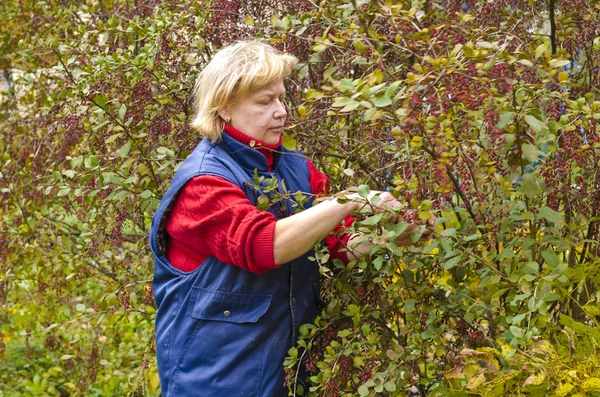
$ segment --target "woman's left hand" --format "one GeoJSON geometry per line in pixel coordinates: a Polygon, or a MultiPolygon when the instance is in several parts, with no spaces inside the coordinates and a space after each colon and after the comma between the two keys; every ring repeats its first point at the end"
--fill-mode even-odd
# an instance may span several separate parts
{"type": "Polygon", "coordinates": [[[409,225],[407,229],[396,237],[394,242],[399,246],[408,246],[413,245],[419,242],[429,240],[433,235],[436,221],[436,217],[432,214],[430,219],[424,220],[419,219],[417,211],[409,210],[404,210],[401,218],[397,219],[396,222],[407,222],[409,225]],[[416,241],[412,240],[415,233],[420,233],[420,238],[416,241]]]}

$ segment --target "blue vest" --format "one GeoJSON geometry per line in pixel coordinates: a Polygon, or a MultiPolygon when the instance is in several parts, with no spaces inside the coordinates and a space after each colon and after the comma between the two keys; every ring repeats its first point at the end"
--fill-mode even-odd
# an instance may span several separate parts
{"type": "MultiPolygon", "coordinates": [[[[287,396],[283,363],[288,350],[296,341],[300,325],[314,321],[321,306],[318,264],[308,259],[309,253],[274,270],[258,275],[211,257],[207,258],[198,269],[185,273],[172,266],[165,256],[168,239],[165,229],[165,222],[179,191],[190,179],[200,175],[218,176],[240,187],[255,206],[258,197],[264,194],[269,196],[267,179],[262,180],[263,187],[256,190],[253,181],[254,177],[276,178],[279,191],[300,192],[310,197],[309,171],[306,159],[300,153],[281,148],[281,153],[274,153],[274,172],[267,172],[266,156],[224,134],[220,143],[212,143],[205,138],[187,158],[176,173],[154,216],[150,236],[150,245],[155,258],[153,286],[157,306],[156,327],[157,359],[163,397],[185,396],[254,397],[287,396]]],[[[268,209],[279,219],[292,214],[294,210],[292,200],[284,200],[268,209]]]]}

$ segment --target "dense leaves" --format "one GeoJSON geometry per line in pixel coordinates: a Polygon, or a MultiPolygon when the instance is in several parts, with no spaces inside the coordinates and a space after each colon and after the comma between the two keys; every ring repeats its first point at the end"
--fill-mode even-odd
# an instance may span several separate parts
{"type": "Polygon", "coordinates": [[[0,98],[0,363],[0,390],[7,395],[159,395],[153,338],[152,261],[146,242],[151,217],[178,164],[200,139],[187,125],[191,116],[190,91],[196,75],[219,47],[232,41],[257,37],[300,57],[297,72],[288,83],[290,118],[284,143],[299,148],[330,175],[334,190],[355,189],[364,194],[370,189],[393,191],[424,222],[433,211],[438,223],[434,239],[415,247],[399,248],[392,241],[407,225],[387,223],[388,215],[362,216],[348,229],[369,235],[376,244],[365,259],[345,265],[318,250],[328,305],[316,323],[302,326],[300,346],[287,359],[290,387],[297,395],[333,396],[404,395],[409,388],[423,395],[497,395],[523,392],[533,395],[582,395],[599,391],[598,258],[599,159],[600,5],[597,1],[329,1],[318,4],[302,0],[267,1],[42,1],[6,0],[0,7],[1,67],[7,88],[0,98]],[[296,382],[296,365],[305,365],[314,375],[307,384],[296,382]]]}

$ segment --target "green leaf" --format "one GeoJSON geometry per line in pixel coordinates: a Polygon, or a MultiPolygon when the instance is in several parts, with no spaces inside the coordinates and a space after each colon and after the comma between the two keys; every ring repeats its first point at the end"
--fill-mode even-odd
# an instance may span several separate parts
{"type": "Polygon", "coordinates": [[[347,329],[345,329],[338,332],[338,337],[343,338],[347,337],[348,336],[353,332],[347,329]]]}
{"type": "Polygon", "coordinates": [[[560,262],[558,257],[556,253],[552,250],[546,249],[541,252],[542,257],[546,260],[546,262],[549,266],[554,268],[558,266],[560,262]]]}
{"type": "Polygon", "coordinates": [[[306,336],[308,333],[308,328],[306,324],[303,324],[299,329],[299,334],[302,336],[306,336]]]}
{"type": "Polygon", "coordinates": [[[456,229],[454,228],[449,228],[444,230],[440,233],[443,237],[456,237],[456,229]]]}
{"type": "Polygon", "coordinates": [[[377,256],[372,262],[375,268],[375,269],[379,271],[382,267],[383,263],[383,256],[379,255],[381,256],[377,256]]]}
{"type": "Polygon", "coordinates": [[[528,198],[533,199],[537,197],[541,192],[541,188],[534,174],[532,173],[527,173],[523,175],[522,182],[522,191],[528,198]]]}
{"type": "Polygon", "coordinates": [[[457,255],[444,263],[444,269],[447,270],[448,270],[456,266],[462,259],[462,255],[457,255]]]}
{"type": "Polygon", "coordinates": [[[393,83],[386,89],[385,96],[386,97],[391,98],[392,96],[396,91],[402,82],[401,81],[397,81],[393,83]]]}
{"type": "Polygon", "coordinates": [[[509,123],[511,121],[514,114],[513,112],[504,112],[500,117],[497,127],[499,129],[504,129],[509,123]]]}
{"type": "Polygon", "coordinates": [[[539,264],[536,262],[529,262],[524,265],[521,268],[524,273],[531,274],[538,274],[539,272],[539,264]]]}
{"type": "Polygon", "coordinates": [[[124,157],[128,155],[131,148],[131,141],[127,141],[118,151],[120,157],[124,157]]]}
{"type": "Polygon", "coordinates": [[[377,119],[381,117],[382,111],[381,111],[376,108],[369,108],[371,109],[367,109],[363,115],[363,121],[372,121],[377,119]]]}
{"type": "Polygon", "coordinates": [[[510,331],[512,334],[513,335],[518,338],[522,338],[523,337],[523,333],[522,329],[517,326],[513,326],[510,326],[510,331]]]}
{"type": "Polygon", "coordinates": [[[561,68],[565,66],[570,64],[570,62],[569,60],[559,59],[553,59],[549,61],[550,67],[555,68],[561,68]]]}
{"type": "Polygon", "coordinates": [[[357,51],[361,53],[365,53],[366,51],[366,47],[364,43],[359,39],[355,39],[352,44],[357,51]]]}
{"type": "Polygon", "coordinates": [[[367,199],[370,193],[370,187],[367,185],[363,185],[365,184],[361,185],[360,185],[357,190],[358,194],[363,198],[367,199]]]}
{"type": "Polygon", "coordinates": [[[364,364],[364,359],[360,356],[355,356],[353,360],[353,365],[356,367],[362,367],[364,364]]]}
{"type": "Polygon", "coordinates": [[[434,249],[438,247],[439,243],[439,241],[437,240],[433,240],[432,242],[423,249],[423,253],[426,254],[430,254],[434,249]]]}
{"type": "Polygon", "coordinates": [[[344,107],[339,111],[343,112],[351,112],[359,107],[359,102],[355,102],[357,101],[354,102],[349,104],[344,107]]]}
{"type": "Polygon", "coordinates": [[[361,224],[369,226],[373,226],[378,224],[383,216],[385,214],[383,213],[379,213],[377,214],[376,214],[367,218],[361,222],[361,224]]]}
{"type": "Polygon", "coordinates": [[[524,118],[526,122],[535,132],[539,132],[543,130],[543,129],[547,127],[538,119],[535,116],[531,115],[525,115],[524,118]]]}
{"type": "Polygon", "coordinates": [[[384,96],[384,97],[375,98],[370,101],[377,107],[383,107],[388,106],[392,104],[392,100],[391,99],[384,96]]]}
{"type": "Polygon", "coordinates": [[[348,307],[348,312],[352,315],[361,313],[360,312],[360,307],[355,304],[350,304],[348,307]]]}
{"type": "Polygon", "coordinates": [[[385,389],[389,392],[393,392],[396,391],[396,384],[391,381],[389,381],[384,384],[385,389]]]}
{"type": "Polygon", "coordinates": [[[69,186],[63,186],[62,185],[61,190],[58,191],[57,196],[57,197],[61,197],[69,194],[71,189],[70,188],[69,186]]]}
{"type": "Polygon", "coordinates": [[[415,304],[417,303],[416,300],[412,299],[407,299],[405,300],[404,309],[405,313],[412,313],[414,310],[415,304]]]}
{"type": "Polygon", "coordinates": [[[84,164],[85,168],[92,168],[98,166],[99,164],[98,158],[94,155],[89,156],[84,159],[84,164]]]}
{"type": "Polygon", "coordinates": [[[98,106],[104,109],[109,99],[108,97],[101,95],[96,95],[93,100],[98,106]]]}
{"type": "Polygon", "coordinates": [[[339,98],[335,98],[334,102],[332,104],[333,107],[345,107],[352,104],[359,104],[353,98],[345,97],[337,97],[339,98]]]}
{"type": "Polygon", "coordinates": [[[408,223],[404,222],[400,222],[393,225],[392,229],[395,234],[395,236],[397,236],[401,234],[410,226],[408,223]]]}
{"type": "Polygon", "coordinates": [[[361,385],[358,389],[358,392],[360,396],[368,396],[369,394],[369,390],[365,385],[361,385]]]}
{"type": "Polygon", "coordinates": [[[463,238],[464,241],[467,242],[477,239],[481,237],[481,235],[480,233],[476,233],[469,236],[463,238]]]}
{"type": "Polygon", "coordinates": [[[535,51],[535,58],[537,59],[541,57],[546,51],[549,51],[548,45],[546,42],[539,44],[535,51]]]}
{"type": "Polygon", "coordinates": [[[119,118],[122,122],[124,120],[127,108],[125,104],[122,104],[119,109],[119,118]]]}
{"type": "Polygon", "coordinates": [[[564,222],[563,216],[560,213],[549,208],[544,206],[544,207],[539,208],[538,213],[536,216],[537,219],[545,219],[558,225],[562,225],[564,222]]]}
{"type": "Polygon", "coordinates": [[[540,156],[544,157],[544,153],[538,149],[535,145],[528,143],[526,143],[522,145],[522,151],[523,155],[527,160],[531,162],[537,162],[540,156]]]}

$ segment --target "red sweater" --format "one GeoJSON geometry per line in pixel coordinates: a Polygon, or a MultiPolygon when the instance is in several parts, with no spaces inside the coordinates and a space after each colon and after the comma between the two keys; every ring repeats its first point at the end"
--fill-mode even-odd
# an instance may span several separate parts
{"type": "MultiPolygon", "coordinates": [[[[242,190],[237,186],[221,178],[213,176],[199,176],[190,180],[181,190],[166,225],[170,240],[167,250],[167,257],[171,264],[182,271],[192,271],[199,267],[207,257],[212,256],[225,263],[229,263],[258,274],[280,267],[274,262],[274,236],[276,217],[267,211],[261,211],[252,205],[242,190]]],[[[227,124],[224,129],[230,136],[242,143],[251,145],[266,156],[271,171],[273,161],[273,151],[279,147],[281,142],[276,145],[270,145],[254,140],[227,124]]],[[[340,225],[324,240],[332,256],[348,263],[346,252],[339,252],[347,246],[349,235],[336,235],[344,227],[340,225]]],[[[326,195],[330,187],[328,178],[316,169],[311,161],[307,159],[310,172],[310,186],[315,195],[326,195]]],[[[345,225],[349,225],[355,220],[350,216],[344,220],[345,225]]]]}

